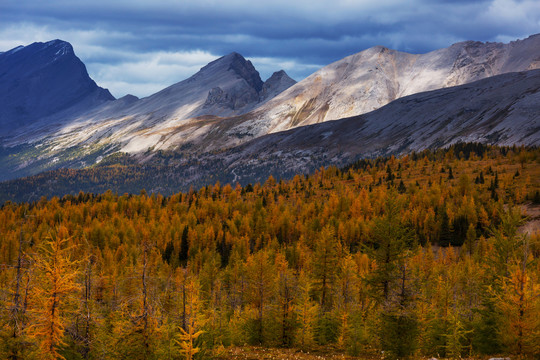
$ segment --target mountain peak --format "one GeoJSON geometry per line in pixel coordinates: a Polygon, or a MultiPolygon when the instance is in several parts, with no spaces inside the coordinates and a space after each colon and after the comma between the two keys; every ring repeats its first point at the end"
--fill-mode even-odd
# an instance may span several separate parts
{"type": "Polygon", "coordinates": [[[35,42],[31,44],[26,46],[20,45],[16,47],[5,52],[0,52],[3,56],[13,55],[23,50],[26,52],[30,52],[49,51],[62,52],[62,54],[68,54],[66,53],[74,54],[72,45],[68,42],[59,39],[55,39],[47,42],[35,42]]]}
{"type": "Polygon", "coordinates": [[[228,63],[228,71],[234,71],[238,75],[248,82],[248,84],[254,88],[258,93],[262,90],[263,82],[258,72],[250,61],[245,59],[242,55],[236,52],[233,52],[221,58],[221,60],[228,63]]]}
{"type": "Polygon", "coordinates": [[[236,52],[232,52],[229,54],[221,57],[211,62],[201,69],[200,73],[206,73],[214,75],[225,72],[232,72],[244,79],[258,94],[262,89],[263,83],[258,72],[250,61],[245,59],[242,55],[236,52]]]}
{"type": "Polygon", "coordinates": [[[115,99],[107,90],[100,88],[89,76],[85,66],[74,53],[73,48],[68,42],[57,39],[47,42],[36,42],[26,46],[19,46],[7,52],[0,54],[0,107],[2,111],[0,115],[0,128],[9,129],[16,128],[42,119],[69,108],[73,109],[78,106],[82,108],[100,104],[115,99]]]}
{"type": "Polygon", "coordinates": [[[69,42],[58,39],[57,39],[44,43],[45,46],[50,47],[54,47],[58,49],[65,49],[70,51],[73,52],[73,48],[71,44],[69,42]]]}
{"type": "Polygon", "coordinates": [[[55,39],[47,42],[36,42],[29,45],[25,47],[20,48],[19,50],[25,49],[25,50],[37,53],[42,52],[47,55],[43,56],[50,56],[56,59],[62,56],[66,55],[75,57],[75,54],[72,45],[68,42],[59,39],[55,39]]]}
{"type": "Polygon", "coordinates": [[[261,92],[261,96],[262,100],[272,98],[276,96],[290,87],[297,83],[296,81],[288,76],[284,70],[280,70],[275,72],[264,82],[263,87],[261,92]]]}
{"type": "Polygon", "coordinates": [[[282,70],[277,71],[272,74],[270,78],[267,79],[267,81],[269,81],[273,79],[281,79],[286,78],[290,79],[294,81],[293,79],[289,77],[287,73],[282,69],[282,70]]]}
{"type": "Polygon", "coordinates": [[[245,58],[239,53],[234,51],[222,57],[222,59],[240,59],[246,61],[245,58]]]}
{"type": "Polygon", "coordinates": [[[217,67],[227,67],[231,65],[232,63],[237,62],[242,63],[242,64],[247,62],[247,60],[240,54],[236,52],[232,52],[228,54],[223,56],[222,56],[217,59],[212,61],[206,65],[202,68],[201,67],[201,71],[203,71],[216,68],[217,67]]]}

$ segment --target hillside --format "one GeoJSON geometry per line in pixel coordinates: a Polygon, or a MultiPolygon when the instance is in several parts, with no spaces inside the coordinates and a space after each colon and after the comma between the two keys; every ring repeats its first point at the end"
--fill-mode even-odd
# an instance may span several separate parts
{"type": "Polygon", "coordinates": [[[324,67],[257,110],[252,118],[265,127],[264,133],[282,131],[299,126],[365,114],[407,95],[465,84],[498,75],[540,68],[540,34],[505,44],[501,43],[486,43],[471,41],[462,42],[424,54],[411,54],[390,49],[383,46],[376,46],[347,57],[324,67]]]}
{"type": "MultiPolygon", "coordinates": [[[[412,95],[395,101],[373,112],[357,117],[296,128],[288,131],[267,135],[223,151],[206,148],[206,152],[200,154],[195,150],[209,143],[219,144],[224,134],[230,134],[228,139],[236,138],[230,132],[237,124],[237,119],[203,120],[207,126],[214,126],[207,136],[202,137],[201,143],[174,152],[150,151],[137,155],[117,154],[105,158],[96,166],[81,170],[65,169],[47,172],[32,177],[0,183],[0,199],[37,200],[41,196],[76,194],[80,191],[101,192],[111,189],[116,192],[138,193],[143,187],[148,191],[169,195],[177,191],[186,191],[192,186],[199,187],[215,181],[246,184],[263,181],[271,174],[277,178],[289,179],[299,173],[308,173],[322,166],[336,165],[343,166],[360,158],[406,154],[415,151],[445,147],[456,143],[475,142],[504,145],[540,145],[540,69],[500,75],[465,85],[412,95]]],[[[192,125],[186,124],[178,133],[189,132],[192,125]]],[[[5,154],[3,159],[14,159],[5,154]]]]}
{"type": "Polygon", "coordinates": [[[180,358],[182,349],[196,349],[198,356],[234,359],[314,353],[318,356],[349,354],[359,359],[379,358],[382,350],[388,357],[439,358],[489,357],[536,358],[540,353],[535,334],[540,316],[540,236],[517,231],[526,220],[519,206],[540,202],[540,152],[536,149],[487,147],[475,143],[434,152],[426,151],[398,158],[363,159],[342,170],[332,166],[285,182],[269,178],[263,183],[243,187],[217,184],[166,197],[154,194],[126,195],[85,193],[29,203],[6,203],[0,209],[1,258],[0,301],[8,306],[1,306],[0,357],[43,358],[48,354],[73,359],[99,354],[102,359],[137,358],[180,358]],[[286,350],[265,350],[272,346],[286,350]]]}

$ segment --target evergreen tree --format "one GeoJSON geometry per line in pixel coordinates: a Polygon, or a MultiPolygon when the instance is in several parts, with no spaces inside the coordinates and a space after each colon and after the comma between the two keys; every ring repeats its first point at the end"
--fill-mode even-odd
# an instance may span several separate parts
{"type": "Polygon", "coordinates": [[[406,263],[400,265],[400,271],[399,286],[389,298],[385,300],[381,314],[380,336],[382,349],[388,353],[388,357],[398,359],[408,358],[413,355],[418,345],[417,339],[419,331],[419,325],[414,310],[415,303],[412,300],[408,271],[406,263]]]}
{"type": "Polygon", "coordinates": [[[185,225],[183,230],[181,238],[181,243],[178,257],[179,259],[179,263],[183,266],[185,267],[187,263],[189,252],[189,237],[188,239],[189,229],[187,225],[185,225]]]}
{"type": "Polygon", "coordinates": [[[389,193],[386,204],[384,217],[379,219],[375,220],[370,243],[372,246],[367,248],[368,253],[372,259],[376,261],[376,267],[372,273],[369,281],[376,290],[377,294],[381,300],[387,301],[393,288],[400,276],[399,268],[408,254],[407,250],[411,249],[416,245],[416,241],[414,232],[399,222],[399,207],[398,203],[393,195],[389,193]]]}
{"type": "Polygon", "coordinates": [[[406,193],[407,189],[402,179],[399,184],[397,189],[400,194],[406,193]]]}
{"type": "Polygon", "coordinates": [[[248,258],[246,266],[248,281],[248,295],[255,312],[255,318],[249,320],[249,334],[251,343],[261,345],[267,342],[267,330],[264,325],[269,321],[268,316],[268,310],[269,304],[274,295],[275,288],[274,279],[275,269],[269,258],[269,254],[265,250],[261,250],[248,258]]]}

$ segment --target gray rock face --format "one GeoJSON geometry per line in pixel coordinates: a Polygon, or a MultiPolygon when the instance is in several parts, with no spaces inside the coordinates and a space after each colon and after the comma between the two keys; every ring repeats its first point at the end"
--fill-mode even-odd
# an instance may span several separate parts
{"type": "Polygon", "coordinates": [[[350,56],[324,67],[259,108],[253,118],[259,119],[264,133],[281,131],[300,126],[364,114],[379,108],[401,97],[425,91],[464,84],[504,73],[529,70],[540,68],[540,34],[505,44],[501,43],[463,42],[424,54],[410,54],[389,49],[382,46],[377,46],[350,56]]]}
{"type": "Polygon", "coordinates": [[[40,119],[64,110],[77,107],[87,110],[92,107],[115,99],[108,90],[100,88],[89,76],[84,65],[76,56],[70,43],[59,40],[55,40],[45,43],[36,43],[26,46],[21,46],[0,54],[0,135],[6,135],[13,130],[32,123],[40,119]]]}
{"type": "Polygon", "coordinates": [[[296,84],[296,81],[288,76],[284,70],[277,71],[279,72],[274,72],[270,78],[266,80],[262,87],[260,95],[262,101],[271,99],[281,93],[295,84],[296,84]]]}
{"type": "Polygon", "coordinates": [[[227,56],[217,60],[201,70],[204,71],[207,67],[210,68],[215,62],[228,61],[229,65],[227,71],[235,74],[245,81],[232,87],[225,91],[220,87],[215,87],[210,90],[203,106],[206,113],[201,115],[209,115],[212,108],[221,108],[231,110],[236,114],[242,114],[271,99],[288,88],[296,83],[282,70],[274,73],[267,81],[263,83],[258,73],[253,66],[251,62],[246,60],[239,53],[232,53],[227,56]]]}
{"type": "Polygon", "coordinates": [[[241,55],[235,52],[228,55],[230,62],[228,71],[233,71],[245,80],[256,92],[260,92],[263,86],[263,81],[262,81],[258,72],[254,67],[251,62],[247,60],[241,55]]]}
{"type": "MultiPolygon", "coordinates": [[[[147,98],[139,99],[130,97],[109,102],[82,114],[63,116],[60,128],[25,128],[21,135],[0,146],[37,146],[44,169],[58,165],[57,158],[65,158],[65,149],[78,149],[70,164],[87,155],[84,166],[95,160],[85,149],[107,149],[103,155],[116,151],[141,154],[151,150],[165,149],[187,151],[193,156],[209,151],[229,149],[250,153],[246,158],[251,159],[254,153],[274,159],[276,165],[301,173],[311,161],[303,160],[302,151],[316,159],[320,155],[336,164],[354,160],[355,156],[392,153],[442,146],[457,141],[477,141],[496,144],[539,144],[538,124],[540,84],[539,74],[532,69],[540,68],[540,34],[508,44],[465,42],[422,55],[402,53],[379,46],[361,52],[324,67],[304,80],[291,86],[292,80],[283,72],[276,73],[264,83],[251,63],[235,52],[208,64],[190,78],[175,84],[147,98]],[[525,70],[529,73],[498,75],[525,70]],[[350,118],[335,123],[328,120],[350,118]],[[320,123],[317,127],[302,127],[320,123]],[[282,132],[299,127],[294,132],[282,132]],[[274,97],[282,88],[288,88],[274,97]]],[[[30,160],[8,165],[23,171],[33,166],[30,160]]]]}
{"type": "Polygon", "coordinates": [[[200,73],[205,73],[219,75],[218,72],[229,73],[233,78],[237,78],[237,81],[229,82],[224,84],[225,91],[222,87],[223,85],[212,88],[209,92],[202,109],[199,115],[213,115],[220,116],[232,114],[240,114],[253,108],[253,106],[259,102],[259,93],[263,87],[263,83],[258,73],[250,61],[248,61],[239,54],[234,52],[228,55],[214,61],[201,69],[200,73]]]}
{"type": "MultiPolygon", "coordinates": [[[[9,136],[2,137],[0,132],[0,146],[9,147],[31,143],[50,145],[40,148],[50,156],[64,148],[82,146],[117,148],[130,152],[146,151],[150,146],[156,149],[167,147],[170,142],[177,143],[174,128],[184,123],[200,118],[211,119],[241,115],[247,113],[274,96],[290,82],[284,72],[273,78],[265,85],[251,62],[247,60],[237,53],[231,53],[208,64],[191,77],[168,87],[157,93],[142,99],[129,95],[117,100],[104,103],[80,105],[77,109],[82,111],[52,111],[38,113],[39,124],[21,123],[21,130],[13,129],[4,133],[9,136]],[[148,132],[158,131],[160,135],[148,132]]],[[[48,72],[47,76],[54,79],[58,76],[65,78],[74,70],[64,66],[61,72],[48,72]]],[[[47,100],[46,96],[36,93],[27,96],[29,104],[47,100]]],[[[3,112],[6,121],[15,119],[12,113],[3,112]]],[[[21,57],[25,62],[30,54],[24,53],[21,57]]],[[[65,53],[72,53],[72,49],[69,45],[65,53]]],[[[9,53],[23,52],[16,48],[9,53]]],[[[59,96],[59,98],[69,100],[69,96],[59,96]]],[[[13,63],[5,65],[11,70],[13,63]]],[[[30,166],[27,161],[22,166],[30,166]]]]}
{"type": "Polygon", "coordinates": [[[250,178],[251,174],[260,174],[271,168],[274,175],[285,177],[323,166],[334,165],[341,166],[352,162],[359,158],[383,155],[397,155],[429,148],[438,148],[461,142],[477,142],[501,145],[540,145],[540,69],[495,76],[464,85],[411,95],[394,101],[375,111],[359,116],[300,127],[286,131],[260,137],[231,150],[225,157],[229,159],[228,173],[233,172],[241,179],[261,180],[250,178]]]}

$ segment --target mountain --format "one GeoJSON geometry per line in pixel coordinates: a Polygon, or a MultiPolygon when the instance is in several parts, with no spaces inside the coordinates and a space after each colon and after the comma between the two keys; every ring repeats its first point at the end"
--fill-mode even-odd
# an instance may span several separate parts
{"type": "Polygon", "coordinates": [[[502,145],[529,145],[540,146],[540,69],[522,72],[503,74],[464,85],[415,94],[398,99],[370,113],[354,117],[305,126],[263,136],[231,149],[201,153],[155,152],[130,155],[111,155],[96,166],[79,170],[61,169],[27,178],[0,183],[0,199],[38,200],[43,194],[52,195],[76,194],[80,191],[91,192],[103,192],[109,189],[119,193],[138,192],[143,188],[166,195],[215,182],[244,184],[265,181],[271,173],[276,178],[290,178],[297,174],[308,173],[323,166],[344,166],[362,158],[379,156],[400,155],[425,149],[434,149],[465,142],[475,142],[502,145]]]}
{"type": "MultiPolygon", "coordinates": [[[[505,44],[467,41],[425,54],[410,54],[377,46],[350,56],[324,67],[302,81],[281,91],[293,83],[284,73],[274,74],[264,85],[251,64],[236,53],[229,54],[207,65],[192,77],[127,107],[107,107],[106,111],[88,113],[48,137],[43,149],[60,149],[73,146],[118,150],[130,153],[144,152],[149,149],[197,152],[230,148],[267,134],[287,130],[295,127],[367,113],[401,97],[420,92],[463,84],[503,73],[528,70],[540,67],[540,34],[505,44]]],[[[37,133],[43,137],[45,132],[41,130],[37,133]]]]}
{"type": "MultiPolygon", "coordinates": [[[[469,83],[507,73],[540,68],[540,34],[505,44],[499,43],[464,42],[425,54],[408,54],[379,46],[365,50],[324,67],[297,84],[283,72],[276,72],[264,83],[252,64],[237,53],[231,53],[208,64],[193,76],[146,98],[140,99],[130,96],[103,104],[76,115],[64,116],[59,126],[26,127],[0,144],[0,168],[8,171],[0,171],[0,179],[9,179],[59,167],[80,168],[97,164],[109,155],[119,152],[141,155],[136,159],[144,161],[156,155],[157,151],[172,151],[188,158],[196,158],[210,152],[217,153],[240,147],[244,144],[266,135],[299,127],[368,113],[404,96],[469,83]]],[[[467,133],[474,124],[469,122],[459,123],[464,113],[448,113],[446,117],[454,117],[463,131],[467,133]]],[[[373,132],[367,140],[371,142],[386,141],[379,132],[373,132]]],[[[508,136],[514,127],[500,130],[502,137],[508,136]]],[[[398,124],[402,121],[392,117],[398,124]]],[[[443,137],[439,143],[446,143],[443,137]]],[[[455,96],[451,91],[447,96],[455,96]]],[[[483,138],[488,143],[491,138],[483,138]]]]}
{"type": "MultiPolygon", "coordinates": [[[[60,129],[37,129],[33,132],[26,132],[24,136],[15,138],[7,145],[11,146],[27,142],[30,137],[34,143],[43,139],[54,148],[64,148],[72,146],[88,146],[92,144],[99,146],[112,146],[122,151],[131,152],[145,151],[149,148],[160,149],[184,141],[177,138],[174,129],[194,119],[207,120],[242,115],[270,100],[280,92],[295,83],[284,71],[276,73],[266,82],[262,81],[257,71],[250,62],[237,53],[233,52],[210,63],[188,79],[179,82],[143,99],[118,100],[90,110],[84,114],[74,117],[60,129]],[[44,135],[52,133],[52,137],[44,135]]],[[[204,126],[198,132],[204,132],[204,126]]]]}
{"type": "Polygon", "coordinates": [[[273,98],[281,93],[290,87],[296,84],[296,81],[289,77],[284,70],[277,71],[279,72],[274,72],[270,78],[264,83],[260,95],[262,100],[269,100],[273,98]]]}
{"type": "Polygon", "coordinates": [[[253,136],[290,129],[295,127],[364,114],[379,108],[398,98],[416,93],[464,84],[501,74],[540,68],[540,33],[523,40],[514,41],[507,44],[499,43],[486,43],[470,41],[457,43],[449,47],[418,55],[401,52],[381,46],[377,46],[347,57],[322,68],[255,111],[250,118],[256,121],[253,125],[253,136]]]}
{"type": "Polygon", "coordinates": [[[20,46],[0,54],[0,137],[8,135],[13,131],[59,112],[79,113],[95,106],[114,100],[108,90],[98,87],[88,74],[85,66],[75,54],[72,47],[69,43],[59,40],[55,40],[44,43],[36,43],[26,46],[20,46]]]}
{"type": "MultiPolygon", "coordinates": [[[[540,34],[506,44],[501,43],[463,42],[425,54],[417,55],[391,50],[381,46],[371,48],[345,58],[322,68],[250,112],[225,119],[210,119],[194,120],[175,125],[155,143],[157,149],[181,150],[188,148],[192,151],[217,151],[238,146],[258,137],[302,126],[364,114],[377,109],[401,97],[421,92],[460,85],[502,74],[540,68],[540,34]]],[[[149,140],[158,134],[155,129],[146,128],[143,137],[149,140]]],[[[124,151],[134,153],[131,147],[123,147],[124,151]]]]}
{"type": "MultiPolygon", "coordinates": [[[[151,148],[160,149],[160,143],[166,143],[172,137],[175,143],[174,134],[171,130],[191,119],[215,119],[243,114],[266,102],[282,91],[295,83],[284,71],[277,72],[264,83],[252,63],[234,52],[210,63],[188,79],[172,85],[157,93],[142,99],[129,95],[117,100],[103,102],[97,106],[87,103],[82,112],[49,110],[47,120],[17,129],[10,129],[9,136],[0,137],[0,167],[9,170],[0,175],[0,179],[7,179],[36,173],[44,170],[62,166],[79,168],[96,163],[104,156],[116,151],[139,152],[151,148]]],[[[47,67],[43,71],[48,79],[64,76],[62,72],[46,72],[51,69],[47,67]]],[[[30,98],[39,99],[48,99],[45,95],[35,94],[30,98]]],[[[72,48],[68,43],[60,42],[67,49],[72,52],[72,48]]],[[[18,82],[24,86],[26,79],[22,78],[18,82]]],[[[73,70],[65,67],[65,73],[73,70]]],[[[13,118],[9,114],[5,118],[13,118]]]]}
{"type": "Polygon", "coordinates": [[[260,102],[260,94],[264,84],[252,63],[237,53],[233,52],[214,61],[205,66],[194,75],[159,92],[141,100],[124,112],[129,115],[141,117],[147,117],[146,122],[152,125],[152,120],[182,120],[205,115],[211,115],[224,117],[234,115],[242,114],[250,110],[260,102]]]}
{"type": "Polygon", "coordinates": [[[405,154],[426,149],[436,149],[458,143],[473,142],[505,146],[519,145],[540,146],[540,69],[499,75],[463,85],[410,95],[396,100],[372,112],[359,116],[300,127],[260,137],[221,155],[226,161],[222,172],[235,174],[235,180],[261,181],[257,174],[273,174],[277,177],[288,177],[324,166],[334,165],[343,166],[361,158],[405,154]]]}

